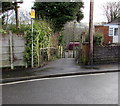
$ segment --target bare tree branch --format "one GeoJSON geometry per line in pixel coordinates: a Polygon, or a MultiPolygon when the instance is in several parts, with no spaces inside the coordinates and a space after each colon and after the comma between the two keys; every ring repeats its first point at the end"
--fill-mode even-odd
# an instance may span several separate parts
{"type": "Polygon", "coordinates": [[[107,2],[107,3],[103,5],[103,12],[106,17],[108,21],[109,22],[110,22],[119,17],[120,15],[120,1],[118,2],[107,2]]]}

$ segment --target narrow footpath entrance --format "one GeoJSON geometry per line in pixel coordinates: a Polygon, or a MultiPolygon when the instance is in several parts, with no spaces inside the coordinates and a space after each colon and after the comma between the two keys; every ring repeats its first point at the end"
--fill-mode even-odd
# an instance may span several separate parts
{"type": "Polygon", "coordinates": [[[89,71],[93,72],[94,71],[114,70],[118,70],[118,65],[116,64],[107,64],[95,66],[91,68],[90,66],[81,66],[78,64],[77,63],[75,59],[73,58],[60,58],[62,59],[58,59],[50,62],[48,64],[43,67],[30,69],[23,69],[17,70],[17,69],[11,72],[12,71],[3,71],[2,73],[2,77],[3,79],[10,78],[18,78],[22,77],[37,76],[42,76],[40,75],[44,76],[49,75],[60,74],[73,73],[77,73],[89,71]]]}

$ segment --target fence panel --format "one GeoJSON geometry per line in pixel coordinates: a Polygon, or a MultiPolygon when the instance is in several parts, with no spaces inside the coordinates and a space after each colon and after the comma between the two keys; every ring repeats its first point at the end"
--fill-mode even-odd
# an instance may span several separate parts
{"type": "MultiPolygon", "coordinates": [[[[24,62],[24,56],[25,44],[25,40],[23,36],[19,35],[16,35],[11,33],[7,35],[0,35],[0,45],[1,43],[0,48],[0,68],[9,67],[11,67],[12,70],[15,66],[23,66],[27,67],[27,63],[24,62]]],[[[58,49],[57,49],[54,47],[47,47],[45,48],[40,48],[40,51],[39,49],[37,56],[38,54],[38,60],[35,60],[38,62],[37,65],[34,66],[39,66],[45,62],[48,61],[55,59],[57,56],[58,58],[58,49]]]]}
{"type": "Polygon", "coordinates": [[[25,42],[24,37],[20,35],[9,34],[7,35],[0,35],[0,58],[1,56],[0,61],[0,66],[1,68],[6,67],[11,67],[11,68],[15,66],[25,66],[25,64],[23,60],[24,53],[23,53],[25,49],[25,42]],[[10,66],[13,65],[12,67],[10,66]]]}
{"type": "Polygon", "coordinates": [[[24,60],[23,56],[24,56],[25,45],[25,41],[23,36],[19,36],[15,35],[13,37],[13,51],[14,57],[12,58],[14,58],[13,62],[14,66],[25,66],[25,64],[23,60],[24,60]]]}
{"type": "Polygon", "coordinates": [[[9,67],[10,65],[10,47],[9,42],[10,44],[9,40],[9,36],[4,36],[6,35],[2,36],[1,34],[0,39],[0,58],[1,56],[0,61],[0,67],[9,67]]]}

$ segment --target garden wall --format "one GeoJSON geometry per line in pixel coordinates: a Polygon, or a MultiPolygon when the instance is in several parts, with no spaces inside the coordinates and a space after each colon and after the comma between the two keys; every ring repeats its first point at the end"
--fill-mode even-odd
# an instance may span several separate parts
{"type": "Polygon", "coordinates": [[[120,46],[107,46],[103,47],[94,47],[94,54],[93,52],[94,56],[93,54],[93,60],[94,64],[107,63],[118,63],[120,60],[120,46]]]}

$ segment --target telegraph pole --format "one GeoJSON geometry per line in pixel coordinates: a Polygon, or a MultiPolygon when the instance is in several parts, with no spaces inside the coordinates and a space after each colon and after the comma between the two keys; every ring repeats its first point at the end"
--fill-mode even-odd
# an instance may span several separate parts
{"type": "Polygon", "coordinates": [[[76,21],[74,21],[73,32],[73,58],[75,58],[75,29],[76,21]]]}
{"type": "Polygon", "coordinates": [[[18,6],[16,1],[15,4],[15,11],[16,23],[16,28],[19,28],[19,24],[18,13],[18,6]]]}
{"type": "Polygon", "coordinates": [[[19,16],[18,11],[18,7],[19,9],[18,3],[23,3],[23,0],[17,1],[19,0],[15,0],[14,4],[15,8],[14,7],[15,13],[16,23],[16,27],[18,30],[20,26],[19,25],[19,19],[18,14],[19,16]]]}
{"type": "Polygon", "coordinates": [[[94,0],[90,0],[90,9],[89,22],[89,64],[92,65],[93,63],[93,12],[94,4],[94,0]]]}

